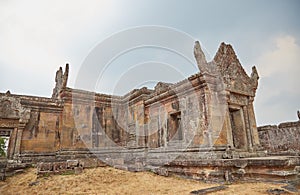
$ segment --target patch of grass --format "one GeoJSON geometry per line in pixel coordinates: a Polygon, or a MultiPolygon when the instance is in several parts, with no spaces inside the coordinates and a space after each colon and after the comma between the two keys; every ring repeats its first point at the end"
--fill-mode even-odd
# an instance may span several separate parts
{"type": "Polygon", "coordinates": [[[46,178],[50,177],[50,173],[43,173],[38,176],[40,177],[46,178]]]}
{"type": "Polygon", "coordinates": [[[223,184],[226,185],[232,185],[232,182],[228,181],[227,181],[223,184]]]}
{"type": "Polygon", "coordinates": [[[73,170],[68,170],[64,172],[59,175],[74,175],[75,173],[75,171],[73,170]]]}

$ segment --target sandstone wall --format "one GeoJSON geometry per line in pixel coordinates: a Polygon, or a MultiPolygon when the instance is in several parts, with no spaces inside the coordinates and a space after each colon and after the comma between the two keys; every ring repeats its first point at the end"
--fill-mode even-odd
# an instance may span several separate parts
{"type": "Polygon", "coordinates": [[[259,136],[261,145],[270,153],[278,153],[278,154],[286,152],[291,153],[300,152],[300,121],[296,122],[288,122],[279,124],[278,126],[274,125],[263,126],[258,128],[259,136]]]}
{"type": "Polygon", "coordinates": [[[21,154],[28,153],[51,153],[56,152],[59,148],[60,143],[61,121],[61,114],[63,107],[61,101],[49,98],[20,95],[13,95],[8,92],[5,94],[0,94],[0,106],[7,105],[4,109],[0,109],[0,127],[10,131],[9,137],[8,158],[12,158],[21,154]]]}
{"type": "Polygon", "coordinates": [[[60,135],[60,113],[42,112],[31,112],[31,118],[23,131],[23,135],[22,139],[21,148],[22,153],[33,152],[54,152],[59,149],[60,135]]]}

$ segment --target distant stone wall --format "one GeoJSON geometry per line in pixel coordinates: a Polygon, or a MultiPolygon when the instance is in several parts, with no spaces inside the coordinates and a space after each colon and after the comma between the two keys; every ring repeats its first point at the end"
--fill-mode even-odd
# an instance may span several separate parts
{"type": "Polygon", "coordinates": [[[277,126],[278,125],[268,125],[266,126],[258,127],[260,142],[264,149],[265,149],[271,154],[277,153],[278,154],[282,153],[283,154],[289,153],[291,154],[295,154],[300,153],[300,121],[296,121],[298,122],[290,122],[282,123],[277,126]]]}

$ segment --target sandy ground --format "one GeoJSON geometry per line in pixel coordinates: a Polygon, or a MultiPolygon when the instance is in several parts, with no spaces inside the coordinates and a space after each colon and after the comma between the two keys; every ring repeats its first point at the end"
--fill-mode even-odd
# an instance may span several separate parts
{"type": "MultiPolygon", "coordinates": [[[[37,179],[35,172],[36,170],[32,168],[25,171],[25,173],[20,174],[7,178],[5,182],[0,182],[0,194],[80,194],[188,194],[192,191],[215,186],[219,184],[207,184],[202,182],[173,177],[167,177],[159,176],[149,172],[142,172],[134,173],[115,169],[108,167],[98,167],[100,168],[89,169],[85,169],[83,173],[78,175],[50,175],[52,176],[37,179]],[[37,185],[30,186],[29,184],[34,181],[38,181],[37,185]]],[[[267,194],[267,190],[271,188],[280,188],[281,184],[255,183],[244,183],[242,184],[232,184],[225,190],[213,193],[214,194],[267,194]]]]}

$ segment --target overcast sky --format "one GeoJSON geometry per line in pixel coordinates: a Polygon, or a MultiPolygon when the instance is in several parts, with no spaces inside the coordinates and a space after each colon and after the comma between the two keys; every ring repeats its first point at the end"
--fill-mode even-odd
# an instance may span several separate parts
{"type": "MultiPolygon", "coordinates": [[[[296,112],[300,107],[299,75],[300,71],[300,23],[299,16],[300,2],[291,0],[247,1],[238,0],[216,1],[203,1],[197,0],[191,1],[167,0],[81,1],[25,1],[1,0],[0,8],[0,91],[5,93],[8,89],[15,94],[24,94],[50,97],[55,83],[55,71],[66,63],[70,63],[70,70],[68,86],[73,88],[76,84],[76,79],[83,62],[95,47],[115,34],[134,27],[149,25],[165,26],[185,33],[201,42],[208,59],[213,57],[221,42],[230,43],[234,48],[245,70],[249,75],[253,64],[257,67],[260,77],[258,89],[255,101],[255,109],[258,125],[271,124],[277,124],[284,121],[297,121],[296,112]]],[[[168,51],[152,48],[141,48],[118,57],[105,75],[101,87],[95,87],[95,92],[114,93],[115,91],[109,89],[120,89],[117,93],[122,93],[134,87],[148,86],[152,88],[158,80],[172,82],[198,72],[195,68],[195,63],[187,67],[179,68],[183,64],[188,63],[168,51]],[[129,83],[120,82],[121,77],[129,79],[124,73],[131,67],[138,67],[132,72],[145,79],[142,83],[129,83]],[[172,77],[163,75],[176,75],[176,71],[172,72],[163,69],[156,71],[156,63],[177,66],[182,74],[172,77]],[[136,65],[142,64],[146,69],[136,65]]],[[[190,47],[191,55],[193,51],[193,43],[190,47]]]]}

